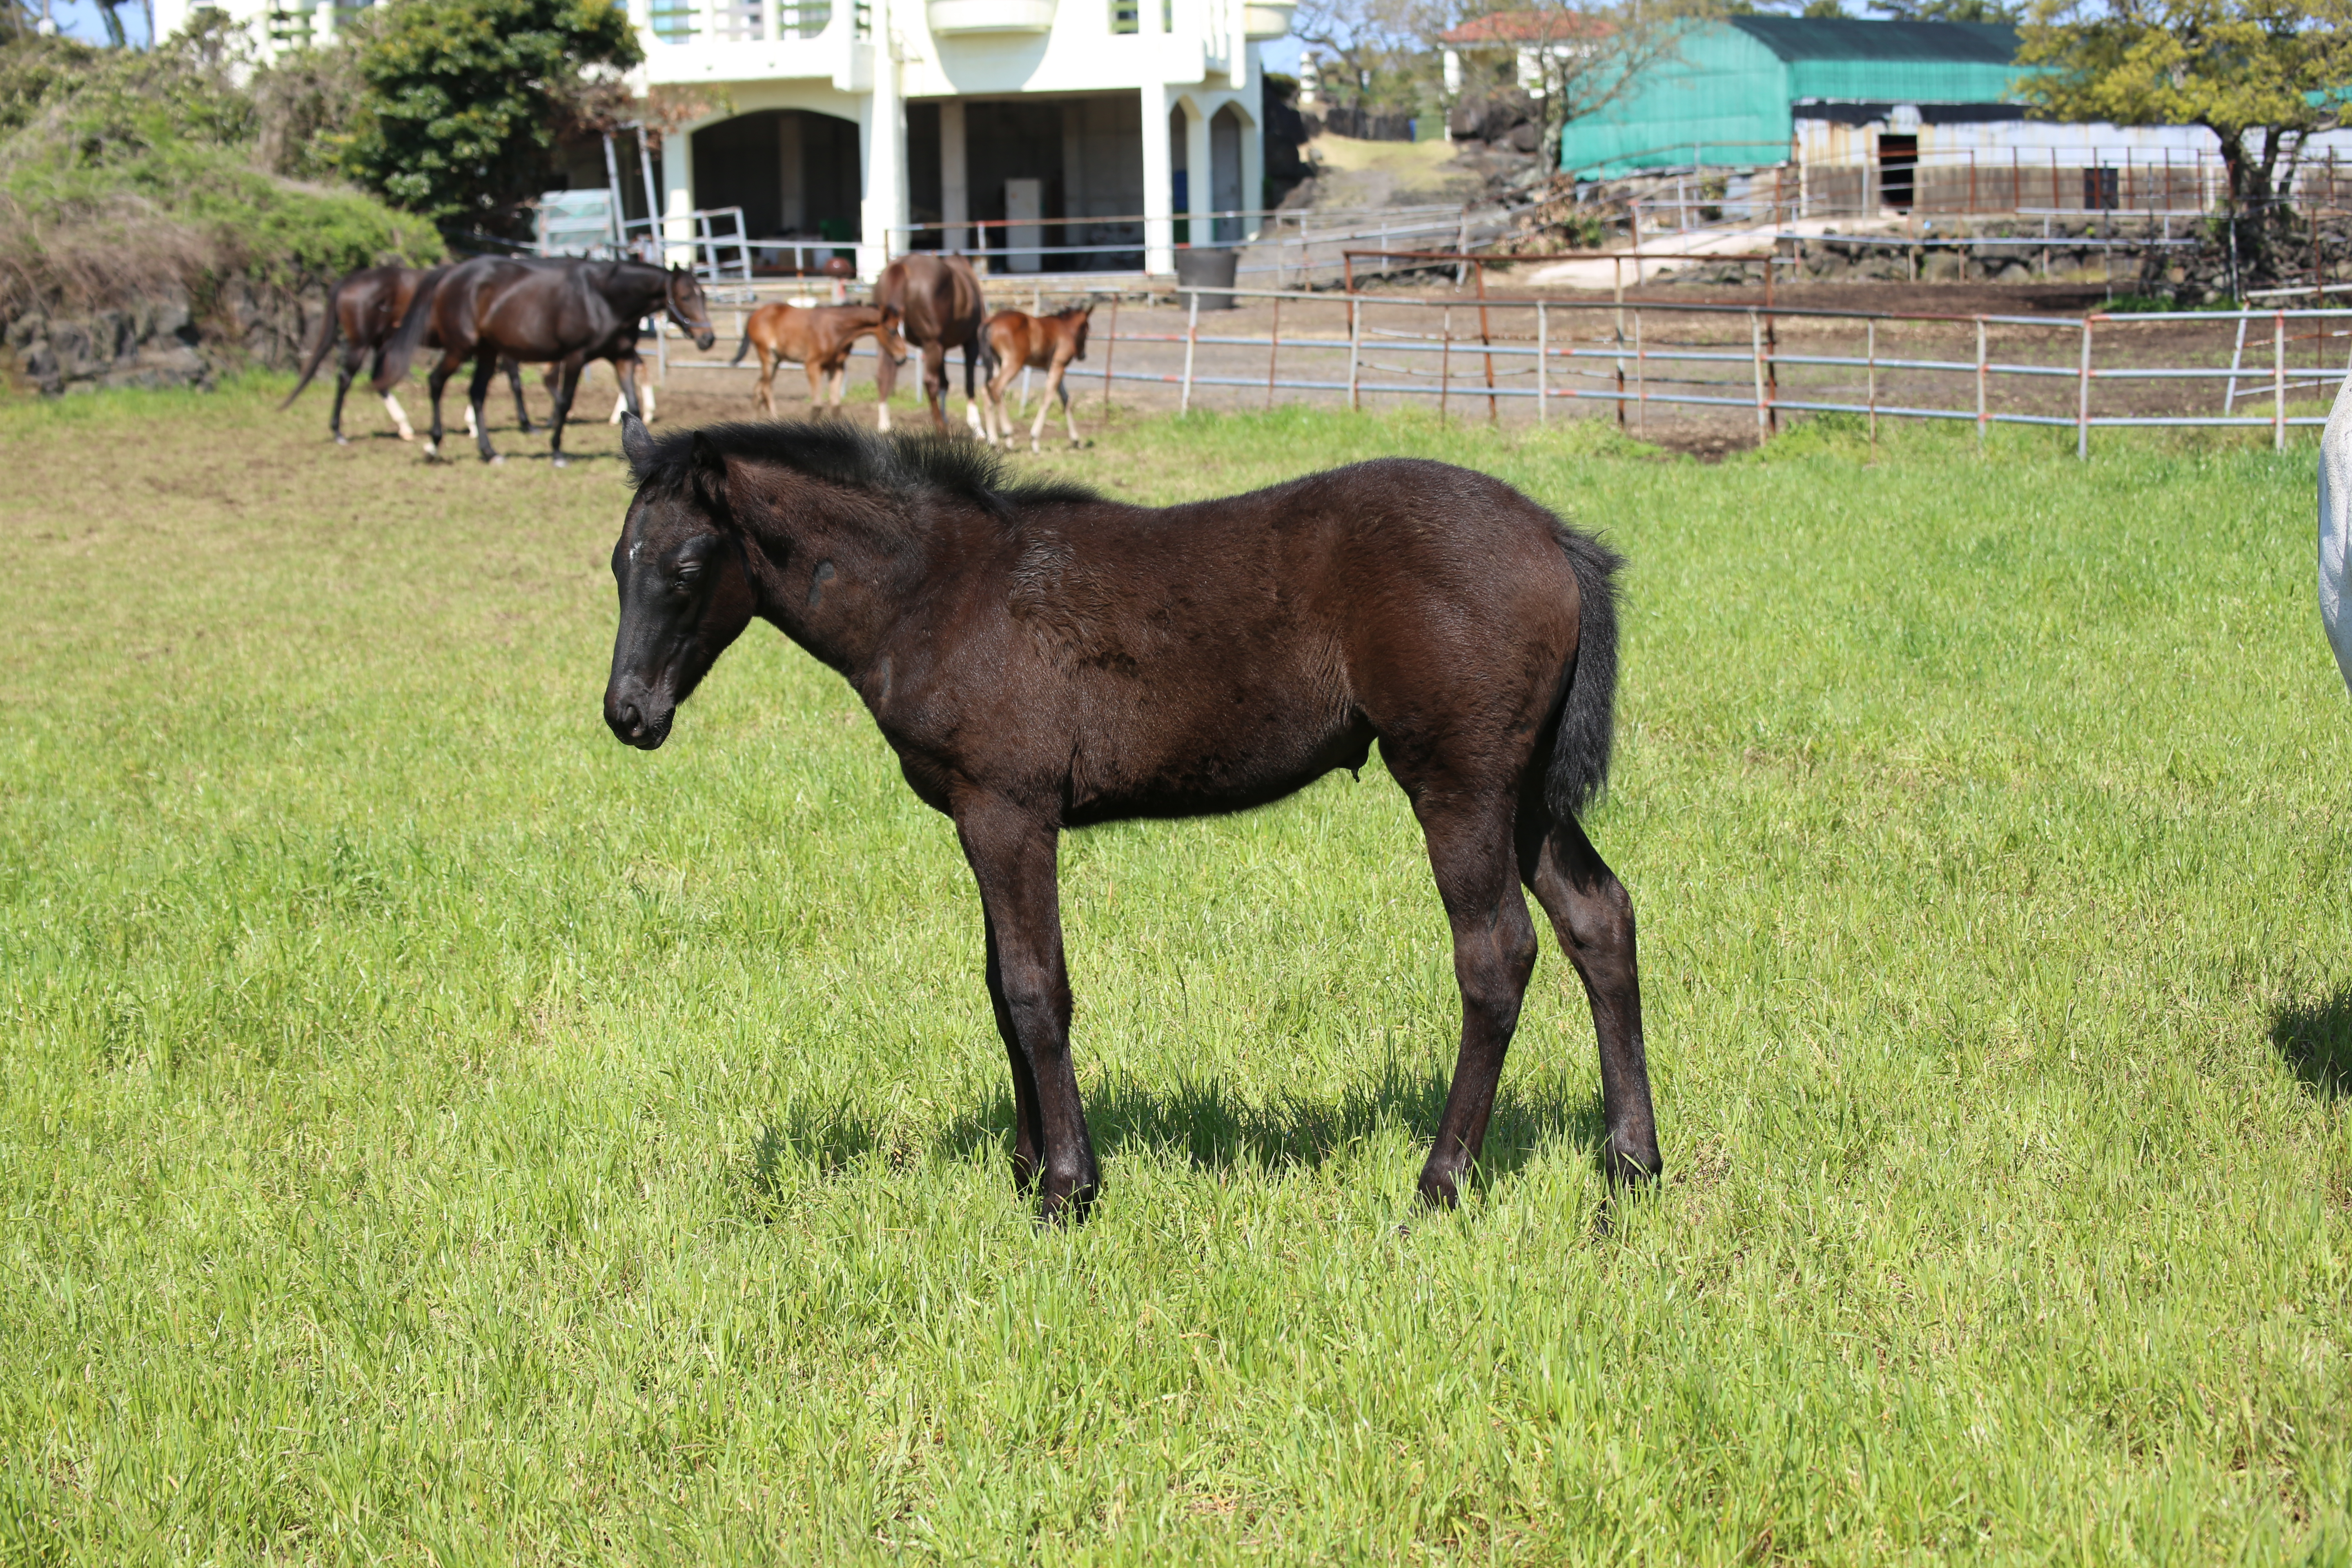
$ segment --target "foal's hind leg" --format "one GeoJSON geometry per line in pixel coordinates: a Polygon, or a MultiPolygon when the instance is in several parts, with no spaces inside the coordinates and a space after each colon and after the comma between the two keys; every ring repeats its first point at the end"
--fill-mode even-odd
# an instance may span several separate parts
{"type": "Polygon", "coordinates": [[[1451,1206],[1458,1201],[1463,1182],[1481,1152],[1505,1061],[1537,953],[1537,936],[1517,884],[1512,847],[1513,802],[1499,794],[1448,798],[1433,790],[1423,792],[1414,802],[1454,938],[1455,972],[1463,1005],[1463,1029],[1456,1068],[1433,1148],[1419,1184],[1421,1195],[1434,1205],[1451,1206]]]}
{"type": "Polygon", "coordinates": [[[1634,913],[1630,897],[1572,817],[1553,818],[1540,802],[1530,800],[1522,809],[1517,836],[1521,876],[1549,914],[1559,940],[1585,985],[1596,1029],[1607,1136],[1603,1167],[1612,1183],[1638,1183],[1657,1177],[1662,1169],[1647,1071],[1641,1016],[1634,913]]]}

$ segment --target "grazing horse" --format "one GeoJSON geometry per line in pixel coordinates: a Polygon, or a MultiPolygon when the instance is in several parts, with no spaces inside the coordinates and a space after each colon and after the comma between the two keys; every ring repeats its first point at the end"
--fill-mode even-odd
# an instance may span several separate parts
{"type": "MultiPolygon", "coordinates": [[[[635,340],[640,319],[663,310],[707,352],[716,342],[700,287],[690,270],[636,261],[535,261],[482,256],[461,264],[421,286],[390,347],[375,384],[382,391],[404,375],[415,350],[430,336],[440,344],[443,354],[427,379],[434,417],[426,454],[437,457],[443,434],[441,398],[447,379],[470,357],[476,363],[467,398],[477,420],[499,357],[551,364],[561,373],[551,425],[552,463],[563,466],[562,432],[583,365],[596,358],[612,361],[632,410],[637,408],[635,340]]],[[[497,460],[485,427],[477,429],[482,460],[497,460]]]]}
{"type": "Polygon", "coordinates": [[[871,334],[883,359],[905,359],[908,346],[897,333],[900,315],[897,308],[857,305],[806,307],[772,302],[757,310],[747,319],[742,340],[730,363],[740,363],[746,353],[756,349],[761,369],[754,401],[771,419],[776,416],[772,385],[779,363],[788,360],[803,365],[808,379],[813,411],[824,402],[825,381],[831,380],[831,406],[838,414],[844,400],[848,359],[857,339],[871,334]]]}
{"type": "Polygon", "coordinates": [[[1064,378],[1070,363],[1084,358],[1093,302],[1088,301],[1047,316],[1035,316],[1015,310],[1000,310],[989,318],[985,328],[994,367],[987,384],[989,439],[1010,449],[1014,435],[1004,407],[1004,392],[1015,372],[1025,367],[1048,371],[1045,390],[1031,428],[1032,452],[1041,451],[1041,434],[1054,398],[1059,397],[1071,447],[1081,446],[1064,378]]]}
{"type": "MultiPolygon", "coordinates": [[[[373,355],[371,379],[382,373],[385,349],[423,281],[443,270],[389,266],[357,269],[331,287],[320,341],[280,410],[289,406],[310,384],[340,337],[343,346],[331,419],[331,431],[337,445],[349,444],[340,426],[346,395],[362,363],[373,355]]],[[[508,358],[502,364],[514,396],[520,432],[531,432],[517,363],[508,358]]],[[[394,394],[388,388],[382,395],[402,441],[414,440],[414,427],[394,394]]]]}
{"type": "MultiPolygon", "coordinates": [[[[899,330],[907,343],[922,351],[924,395],[939,434],[949,433],[944,410],[947,397],[946,356],[949,348],[963,349],[967,424],[975,434],[984,437],[974,380],[992,370],[984,326],[985,297],[980,281],[966,258],[916,251],[888,264],[876,282],[872,303],[884,309],[898,308],[902,317],[899,330]]],[[[878,429],[890,430],[888,401],[895,390],[897,366],[886,356],[877,371],[878,429]]]]}
{"type": "Polygon", "coordinates": [[[1661,1169],[1642,1035],[1633,904],[1577,821],[1606,781],[1613,730],[1619,557],[1496,479],[1431,461],[1383,458],[1240,496],[1157,510],[1115,502],[1066,482],[1005,486],[994,451],[935,437],[883,440],[840,424],[722,426],[658,437],[626,419],[623,445],[637,485],[612,556],[621,609],[604,717],[618,739],[648,751],[664,743],[678,705],[756,616],[845,676],[869,709],[919,798],[953,819],[984,910],[986,985],[1013,1078],[1015,1184],[1042,1188],[1042,1217],[1082,1216],[1099,1183],[1070,1050],[1071,1007],[1055,878],[1059,834],[1089,823],[1234,812],[1276,800],[1334,769],[1361,767],[1374,741],[1420,821],[1452,936],[1464,1016],[1457,1068],[1418,1189],[1431,1204],[1452,1205],[1478,1156],[1538,944],[1520,885],[1533,891],[1585,986],[1598,1036],[1609,1177],[1643,1182],[1661,1169]]]}

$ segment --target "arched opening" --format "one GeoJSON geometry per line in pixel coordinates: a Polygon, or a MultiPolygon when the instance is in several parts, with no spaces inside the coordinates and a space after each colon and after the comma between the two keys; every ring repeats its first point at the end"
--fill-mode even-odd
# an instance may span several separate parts
{"type": "MultiPolygon", "coordinates": [[[[697,205],[708,209],[740,206],[746,233],[752,238],[822,239],[852,244],[860,237],[862,183],[858,128],[854,121],[818,112],[791,110],[748,112],[692,132],[692,160],[697,205]]],[[[758,256],[758,270],[790,270],[794,261],[792,253],[767,250],[758,256]]],[[[811,253],[805,260],[812,268],[825,258],[811,253]]]]}
{"type": "MultiPolygon", "coordinates": [[[[1211,207],[1217,212],[1234,212],[1245,207],[1242,174],[1242,146],[1244,129],[1241,114],[1230,102],[1216,111],[1210,123],[1210,143],[1212,172],[1211,207]]],[[[1247,226],[1245,218],[1222,217],[1213,220],[1214,238],[1219,241],[1240,241],[1247,226]]]]}

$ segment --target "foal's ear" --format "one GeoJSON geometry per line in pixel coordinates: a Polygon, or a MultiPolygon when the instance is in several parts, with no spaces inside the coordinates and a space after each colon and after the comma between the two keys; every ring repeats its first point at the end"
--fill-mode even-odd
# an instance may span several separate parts
{"type": "Polygon", "coordinates": [[[647,472],[656,450],[654,439],[644,424],[633,411],[624,414],[622,431],[623,452],[636,479],[642,480],[647,472]]]}
{"type": "Polygon", "coordinates": [[[693,434],[688,462],[689,479],[695,498],[712,521],[723,528],[731,528],[733,522],[729,490],[729,477],[725,457],[706,434],[698,430],[693,434]]]}

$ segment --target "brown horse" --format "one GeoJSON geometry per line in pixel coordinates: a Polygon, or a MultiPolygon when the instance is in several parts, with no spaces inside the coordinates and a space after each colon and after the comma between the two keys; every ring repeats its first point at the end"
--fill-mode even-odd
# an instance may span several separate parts
{"type": "Polygon", "coordinates": [[[1015,372],[1025,367],[1048,371],[1045,389],[1030,432],[1033,452],[1040,450],[1042,431],[1054,399],[1059,397],[1071,447],[1081,446],[1064,378],[1070,363],[1085,357],[1092,300],[1042,317],[1013,310],[1000,310],[987,320],[986,331],[994,367],[987,384],[989,438],[1010,449],[1014,437],[1012,424],[1004,409],[1004,393],[1015,372]]]}
{"type": "Polygon", "coordinates": [[[987,989],[1013,1074],[1016,1184],[1042,1185],[1044,1217],[1083,1215],[1099,1179],[1070,1052],[1072,1006],[1055,880],[1059,835],[1085,824],[1239,811],[1274,801],[1332,770],[1364,765],[1374,740],[1419,821],[1451,931],[1463,1018],[1457,1067],[1419,1191],[1432,1204],[1452,1205],[1477,1159],[1539,943],[1520,886],[1533,891],[1586,988],[1600,1044],[1604,1169],[1613,1181],[1646,1181],[1661,1169],[1643,1046],[1633,903],[1577,822],[1604,784],[1612,750],[1617,630],[1614,553],[1498,479],[1434,462],[1390,458],[1315,475],[1248,495],[1156,510],[1115,502],[1067,483],[1006,487],[992,450],[934,437],[884,441],[841,424],[723,426],[660,437],[625,419],[623,445],[638,485],[612,557],[621,611],[604,713],[616,738],[648,751],[664,743],[680,702],[756,616],[845,676],[869,709],[919,798],[953,819],[984,910],[987,989]]]}
{"type": "Polygon", "coordinates": [[[443,434],[441,397],[447,380],[469,357],[476,363],[467,398],[478,423],[477,441],[484,462],[498,460],[478,416],[497,361],[502,356],[555,366],[560,375],[551,421],[551,458],[556,467],[568,463],[560,443],[583,365],[597,358],[612,361],[630,408],[637,410],[635,341],[641,318],[664,310],[706,352],[715,342],[701,289],[691,270],[636,261],[542,261],[482,257],[458,265],[423,284],[388,349],[375,384],[381,392],[404,375],[415,351],[429,338],[442,346],[442,357],[427,378],[434,418],[426,455],[437,457],[443,434]]]}
{"type": "MultiPolygon", "coordinates": [[[[373,355],[371,378],[382,373],[384,350],[425,279],[442,271],[392,266],[358,269],[331,287],[320,340],[281,410],[290,405],[312,380],[339,339],[344,345],[331,417],[331,431],[337,445],[349,444],[340,426],[346,395],[362,362],[373,355]]],[[[516,362],[509,358],[501,363],[515,398],[520,431],[528,435],[531,430],[516,362]]],[[[382,395],[402,441],[414,440],[414,427],[394,394],[388,388],[382,395]]]]}
{"type": "MultiPolygon", "coordinates": [[[[968,259],[915,251],[887,265],[875,285],[872,303],[885,309],[897,308],[901,314],[900,331],[907,343],[923,351],[923,393],[939,434],[949,433],[944,410],[948,391],[945,363],[949,348],[963,349],[967,423],[974,434],[985,437],[974,381],[992,369],[983,325],[985,311],[984,291],[968,259]]],[[[888,401],[895,390],[896,367],[886,355],[877,373],[878,429],[890,429],[888,401]]]]}
{"type": "Polygon", "coordinates": [[[739,364],[746,353],[756,349],[761,368],[754,401],[770,418],[776,417],[772,385],[779,363],[789,361],[802,364],[808,378],[813,412],[824,402],[825,381],[831,380],[831,407],[838,414],[845,398],[847,361],[857,339],[871,334],[884,360],[905,359],[908,347],[897,332],[900,314],[896,308],[856,305],[806,307],[773,302],[754,310],[746,321],[743,339],[730,363],[739,364]]]}

